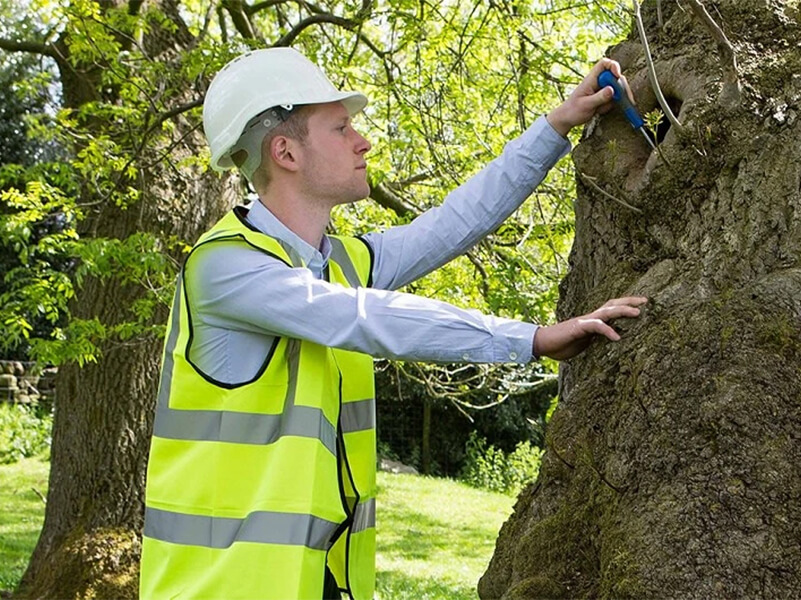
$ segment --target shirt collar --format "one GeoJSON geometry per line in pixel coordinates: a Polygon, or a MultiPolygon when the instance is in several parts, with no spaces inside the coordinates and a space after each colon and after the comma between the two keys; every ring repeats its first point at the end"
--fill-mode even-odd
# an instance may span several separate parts
{"type": "Polygon", "coordinates": [[[331,252],[331,245],[327,236],[323,235],[319,251],[313,247],[287,227],[266,207],[259,200],[255,200],[248,206],[249,210],[247,220],[257,229],[261,232],[277,239],[292,248],[299,256],[307,266],[314,265],[322,266],[327,263],[331,252]]]}

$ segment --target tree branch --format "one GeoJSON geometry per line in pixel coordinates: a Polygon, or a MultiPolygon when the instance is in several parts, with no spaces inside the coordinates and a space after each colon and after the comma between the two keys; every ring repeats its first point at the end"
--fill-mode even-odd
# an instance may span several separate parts
{"type": "Polygon", "coordinates": [[[371,188],[370,197],[380,205],[393,211],[401,217],[410,216],[416,216],[418,213],[401,198],[386,186],[382,184],[373,184],[371,181],[370,188],[371,188]]]}
{"type": "Polygon", "coordinates": [[[724,78],[724,88],[720,94],[725,101],[733,103],[738,101],[741,92],[736,55],[732,44],[699,0],[687,0],[693,12],[703,23],[716,42],[721,59],[724,78]]]}
{"type": "Polygon", "coordinates": [[[581,172],[578,172],[579,176],[588,184],[605,197],[612,200],[633,211],[642,214],[642,210],[608,193],[595,183],[595,179],[581,172]]]}
{"type": "Polygon", "coordinates": [[[521,30],[519,33],[527,43],[533,47],[534,49],[543,54],[550,60],[565,68],[573,73],[579,78],[583,78],[585,74],[568,63],[562,58],[555,53],[551,52],[544,46],[535,41],[525,32],[521,30]]]}
{"type": "Polygon", "coordinates": [[[309,16],[302,20],[291,30],[276,42],[274,46],[282,47],[291,45],[294,40],[306,29],[314,24],[329,23],[334,24],[349,30],[355,29],[359,26],[359,22],[326,13],[327,14],[317,14],[309,16]]]}
{"type": "Polygon", "coordinates": [[[51,44],[46,44],[38,42],[8,40],[10,39],[0,38],[0,49],[12,52],[24,52],[48,56],[57,59],[59,55],[51,44]]]}
{"type": "Polygon", "coordinates": [[[251,16],[256,13],[276,5],[283,4],[293,0],[264,0],[266,1],[259,2],[254,5],[248,6],[245,9],[248,15],[251,16]]]}
{"type": "Polygon", "coordinates": [[[245,39],[260,39],[261,37],[253,25],[246,7],[242,0],[223,0],[221,6],[227,10],[236,29],[245,39]]]}
{"type": "Polygon", "coordinates": [[[159,114],[153,126],[151,126],[151,130],[165,121],[202,105],[204,101],[204,97],[200,97],[192,101],[182,104],[162,113],[159,114]]]}
{"type": "Polygon", "coordinates": [[[128,7],[128,14],[132,16],[138,15],[144,0],[130,0],[128,7]]]}
{"type": "Polygon", "coordinates": [[[464,254],[477,270],[481,278],[480,285],[483,297],[488,301],[489,295],[488,275],[481,262],[472,251],[469,251],[464,254]]]}
{"type": "Polygon", "coordinates": [[[304,0],[265,0],[245,8],[248,15],[252,15],[262,10],[283,4],[287,4],[291,2],[296,3],[314,13],[321,14],[326,12],[319,7],[304,0]]]}
{"type": "Polygon", "coordinates": [[[228,43],[228,34],[224,11],[222,6],[217,6],[216,11],[217,15],[221,32],[221,38],[223,43],[228,43]]]}
{"type": "Polygon", "coordinates": [[[650,51],[647,36],[644,27],[640,10],[639,0],[632,0],[635,14],[635,19],[639,35],[642,43],[646,61],[648,77],[661,108],[673,127],[679,132],[683,131],[683,127],[673,113],[662,91],[658,81],[652,57],[650,51]]]}
{"type": "MultiPolygon", "coordinates": [[[[194,100],[183,104],[164,112],[158,114],[153,122],[145,131],[142,135],[139,145],[134,151],[123,168],[118,171],[119,175],[116,180],[113,187],[99,202],[102,202],[110,198],[113,193],[117,191],[122,183],[130,165],[140,156],[146,144],[149,137],[161,124],[167,120],[175,117],[203,104],[204,97],[202,96],[194,100]]],[[[199,127],[193,127],[190,132],[195,130],[199,127]]],[[[181,139],[187,136],[185,134],[181,139]]]]}

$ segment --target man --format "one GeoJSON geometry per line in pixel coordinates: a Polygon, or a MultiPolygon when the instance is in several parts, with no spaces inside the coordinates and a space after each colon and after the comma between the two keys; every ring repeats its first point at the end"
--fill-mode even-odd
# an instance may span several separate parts
{"type": "Polygon", "coordinates": [[[197,242],[181,273],[168,331],[148,473],[140,591],[142,598],[339,598],[342,592],[357,600],[372,598],[374,592],[375,516],[375,424],[372,356],[424,361],[525,362],[542,355],[563,359],[579,353],[595,334],[620,339],[607,320],[637,316],[644,298],[617,298],[589,315],[546,327],[495,317],[394,291],[459,255],[493,230],[528,197],[554,163],[570,148],[564,134],[610,106],[611,89],[596,91],[598,73],[607,67],[620,77],[620,65],[604,58],[564,103],[507,146],[502,156],[413,223],[356,239],[324,235],[332,207],[368,197],[365,158],[371,144],[352,127],[351,120],[368,102],[359,92],[338,92],[317,67],[291,48],[252,51],[227,64],[213,80],[204,103],[204,123],[214,169],[239,168],[258,193],[259,201],[229,213],[197,242]]]}

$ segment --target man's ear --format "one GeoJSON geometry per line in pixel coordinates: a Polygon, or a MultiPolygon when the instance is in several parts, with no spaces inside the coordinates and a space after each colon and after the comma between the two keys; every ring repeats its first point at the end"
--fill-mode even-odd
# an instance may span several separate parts
{"type": "Polygon", "coordinates": [[[270,157],[277,167],[291,171],[296,171],[299,167],[298,159],[299,155],[296,141],[290,138],[279,135],[270,140],[269,149],[270,157]]]}

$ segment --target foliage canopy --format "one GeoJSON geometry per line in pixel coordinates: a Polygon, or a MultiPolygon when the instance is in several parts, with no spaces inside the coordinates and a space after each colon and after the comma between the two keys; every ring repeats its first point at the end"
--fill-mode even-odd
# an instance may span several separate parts
{"type": "MultiPolygon", "coordinates": [[[[358,125],[373,143],[369,164],[373,200],[341,208],[330,225],[336,232],[351,233],[403,223],[436,203],[500,152],[504,144],[559,101],[625,26],[628,19],[618,2],[598,0],[577,4],[568,0],[441,2],[415,0],[311,3],[303,2],[119,2],[31,0],[27,9],[6,0],[0,6],[6,18],[0,46],[5,67],[22,52],[45,58],[26,65],[25,77],[15,77],[10,87],[19,98],[51,97],[49,104],[28,110],[24,121],[30,138],[63,148],[63,159],[5,164],[0,171],[3,210],[0,219],[0,244],[18,257],[18,266],[5,272],[0,304],[0,341],[6,351],[28,347],[32,357],[52,363],[97,361],[103,340],[123,344],[137,336],[160,335],[163,326],[152,321],[156,305],[168,304],[181,255],[194,241],[143,230],[113,238],[93,235],[91,217],[109,205],[136,211],[147,190],[149,169],[163,168],[186,174],[192,169],[207,169],[208,155],[189,152],[184,140],[200,128],[203,94],[212,74],[231,58],[249,48],[291,44],[322,65],[339,86],[365,91],[371,101],[358,125]],[[70,314],[70,304],[87,276],[143,287],[149,292],[128,306],[128,318],[116,324],[70,314]],[[59,85],[70,69],[95,83],[92,91],[79,97],[59,85]],[[181,51],[155,53],[152,40],[166,37],[181,43],[181,51]],[[56,220],[60,226],[34,236],[38,223],[56,220]],[[37,318],[52,325],[45,333],[32,327],[37,318]]],[[[550,322],[573,234],[572,167],[564,160],[535,194],[504,226],[470,253],[409,287],[412,291],[492,313],[543,323],[550,322]]],[[[523,381],[554,368],[548,364],[527,369],[481,368],[464,375],[439,367],[408,366],[409,375],[425,382],[431,394],[468,400],[477,388],[501,398],[523,381]]],[[[182,198],[202,210],[203,198],[182,198]]]]}

